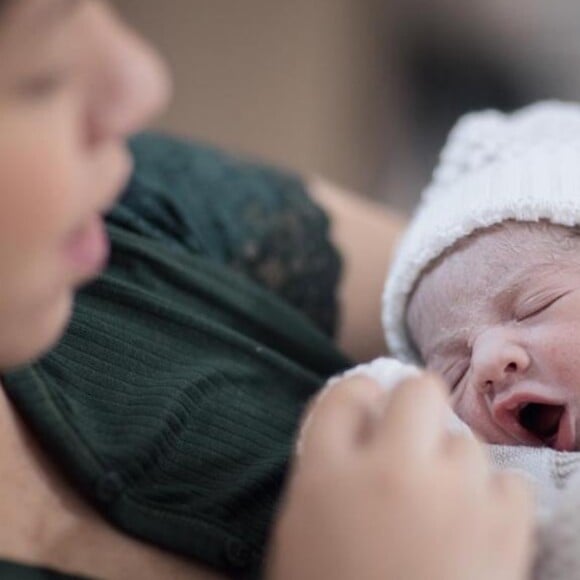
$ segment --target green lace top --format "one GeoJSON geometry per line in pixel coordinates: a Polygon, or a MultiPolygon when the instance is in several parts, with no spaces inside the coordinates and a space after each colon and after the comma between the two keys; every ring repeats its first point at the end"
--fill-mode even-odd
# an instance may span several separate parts
{"type": "Polygon", "coordinates": [[[267,288],[303,313],[329,336],[333,336],[338,323],[337,288],[341,270],[340,257],[329,240],[329,224],[325,213],[308,197],[301,179],[263,165],[249,162],[201,145],[187,146],[181,141],[157,135],[142,135],[132,143],[136,166],[133,180],[122,202],[111,217],[112,222],[141,235],[162,241],[165,248],[202,255],[214,262],[228,266],[267,288]]]}
{"type": "MultiPolygon", "coordinates": [[[[350,365],[334,347],[330,338],[337,321],[336,287],[340,272],[340,259],[328,239],[328,218],[311,202],[300,179],[201,146],[161,136],[145,135],[132,142],[137,170],[121,202],[107,219],[113,246],[112,262],[102,277],[79,294],[70,328],[57,348],[41,361],[3,376],[9,396],[43,444],[82,491],[112,523],[128,533],[203,562],[236,577],[258,577],[269,531],[283,484],[300,415],[307,400],[327,378],[350,365]]],[[[23,573],[47,573],[6,563],[23,573]]],[[[14,574],[1,577],[45,577],[14,574]]]]}

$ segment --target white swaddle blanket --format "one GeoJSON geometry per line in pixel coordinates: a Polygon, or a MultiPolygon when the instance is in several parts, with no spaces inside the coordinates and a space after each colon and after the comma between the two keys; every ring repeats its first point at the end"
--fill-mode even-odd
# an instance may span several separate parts
{"type": "MultiPolygon", "coordinates": [[[[536,496],[537,516],[537,547],[533,576],[534,580],[580,580],[580,452],[569,453],[556,451],[549,448],[536,448],[520,446],[487,445],[491,460],[496,469],[509,469],[521,473],[531,482],[536,496]]],[[[392,389],[402,380],[418,374],[417,367],[405,365],[394,359],[383,357],[366,364],[357,366],[343,374],[340,378],[363,374],[375,380],[386,389],[392,389]]],[[[449,428],[455,431],[459,430],[471,433],[470,429],[450,410],[449,428]]]]}

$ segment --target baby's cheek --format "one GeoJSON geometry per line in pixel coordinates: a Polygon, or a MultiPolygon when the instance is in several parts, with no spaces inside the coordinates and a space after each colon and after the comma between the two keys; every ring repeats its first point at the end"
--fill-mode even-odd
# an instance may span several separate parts
{"type": "Polygon", "coordinates": [[[474,433],[485,442],[493,442],[497,443],[497,435],[490,417],[483,403],[469,393],[465,393],[460,399],[451,400],[451,404],[453,411],[460,421],[466,425],[474,433]]]}
{"type": "Polygon", "coordinates": [[[535,358],[542,381],[551,384],[575,388],[580,394],[580,312],[578,319],[568,312],[568,318],[573,319],[570,323],[562,324],[550,324],[537,329],[533,336],[535,347],[535,358]]]}

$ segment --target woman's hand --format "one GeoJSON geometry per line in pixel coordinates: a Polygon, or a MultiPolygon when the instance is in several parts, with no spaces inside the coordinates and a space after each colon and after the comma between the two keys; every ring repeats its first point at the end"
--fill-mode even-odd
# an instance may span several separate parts
{"type": "Polygon", "coordinates": [[[526,577],[530,562],[532,509],[529,491],[517,477],[508,473],[493,474],[481,445],[472,438],[449,434],[445,427],[448,409],[443,387],[435,377],[425,375],[407,382],[388,396],[370,379],[356,377],[338,384],[318,403],[295,466],[273,539],[266,577],[273,579],[330,580],[424,580],[518,580],[526,577]]]}

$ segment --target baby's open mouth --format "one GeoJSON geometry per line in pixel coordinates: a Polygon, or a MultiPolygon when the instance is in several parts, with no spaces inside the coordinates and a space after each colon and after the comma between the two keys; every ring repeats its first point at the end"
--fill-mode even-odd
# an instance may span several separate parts
{"type": "Polygon", "coordinates": [[[528,403],[521,406],[518,411],[517,418],[520,425],[544,445],[560,451],[573,451],[575,448],[575,435],[573,425],[569,417],[569,413],[566,406],[561,404],[528,403]]]}

